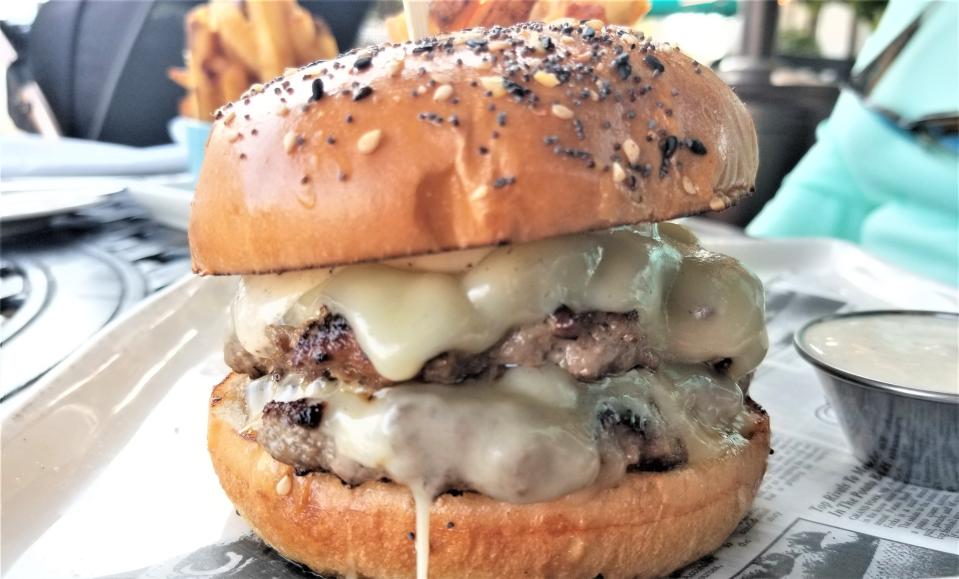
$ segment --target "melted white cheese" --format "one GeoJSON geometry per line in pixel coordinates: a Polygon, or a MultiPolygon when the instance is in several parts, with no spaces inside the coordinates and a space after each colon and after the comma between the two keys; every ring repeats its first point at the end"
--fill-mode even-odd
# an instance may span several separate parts
{"type": "Polygon", "coordinates": [[[292,274],[244,277],[233,309],[237,337],[247,350],[262,355],[268,353],[267,325],[281,323],[297,325],[317,316],[324,307],[346,317],[362,349],[380,374],[396,382],[412,379],[429,359],[447,350],[481,352],[496,343],[512,327],[542,320],[563,304],[574,311],[637,312],[651,346],[671,361],[698,362],[732,359],[731,375],[737,379],[755,368],[766,351],[762,291],[758,280],[732,259],[699,249],[692,234],[672,224],[663,226],[663,235],[653,226],[572,235],[518,245],[397,260],[386,264],[367,264],[292,274]]]}
{"type": "Polygon", "coordinates": [[[611,484],[625,473],[623,459],[601,431],[597,417],[607,408],[621,414],[628,410],[648,428],[662,428],[681,439],[692,462],[713,457],[738,441],[728,438],[737,428],[743,411],[741,391],[729,379],[700,366],[670,366],[664,371],[637,370],[593,383],[579,383],[558,367],[512,368],[497,381],[474,381],[452,386],[414,383],[382,389],[370,397],[319,381],[306,384],[294,376],[278,382],[267,376],[250,383],[247,393],[248,413],[258,417],[268,400],[317,399],[326,403],[320,427],[337,452],[332,470],[348,480],[355,464],[385,472],[391,479],[433,496],[448,485],[464,486],[501,501],[523,503],[551,500],[597,483],[611,484]],[[717,391],[724,392],[724,404],[711,405],[717,391]],[[603,468],[612,461],[617,468],[603,468]]]}
{"type": "Polygon", "coordinates": [[[290,310],[305,293],[325,282],[331,274],[330,269],[320,269],[251,276],[245,276],[239,285],[238,292],[233,303],[232,314],[236,336],[246,350],[257,355],[268,355],[271,345],[265,330],[267,326],[282,323],[285,317],[290,310]]]}

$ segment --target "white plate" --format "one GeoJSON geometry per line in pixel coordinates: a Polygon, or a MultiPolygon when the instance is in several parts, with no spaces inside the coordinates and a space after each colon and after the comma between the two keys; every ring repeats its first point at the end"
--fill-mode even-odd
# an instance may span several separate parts
{"type": "Polygon", "coordinates": [[[27,178],[7,180],[0,184],[0,222],[6,223],[49,216],[73,211],[100,203],[109,196],[124,190],[123,184],[117,180],[106,178],[67,177],[55,178],[27,178]]]}
{"type": "MultiPolygon", "coordinates": [[[[160,293],[118,321],[28,391],[0,407],[2,422],[2,560],[4,577],[65,577],[116,574],[151,566],[219,541],[236,538],[246,530],[219,488],[204,448],[208,391],[227,373],[220,352],[225,329],[226,309],[236,283],[230,278],[189,278],[160,293]]],[[[926,281],[875,260],[848,243],[822,240],[792,241],[716,240],[706,242],[714,249],[740,258],[764,279],[783,286],[800,274],[807,285],[811,280],[824,294],[861,307],[881,306],[957,310],[957,295],[953,289],[926,281]]],[[[772,415],[790,410],[766,406],[772,415]]]]}

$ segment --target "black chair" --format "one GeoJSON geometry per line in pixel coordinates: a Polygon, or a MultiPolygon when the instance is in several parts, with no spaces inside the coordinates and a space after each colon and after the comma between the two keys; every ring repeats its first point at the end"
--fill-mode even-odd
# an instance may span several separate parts
{"type": "MultiPolygon", "coordinates": [[[[177,114],[177,105],[184,92],[166,77],[168,68],[183,65],[184,15],[201,0],[150,0],[128,1],[93,0],[53,0],[41,6],[30,33],[28,53],[29,66],[65,136],[141,146],[170,142],[166,123],[177,114]]],[[[332,1],[302,3],[311,11],[327,19],[342,50],[350,47],[370,2],[332,1]]]]}

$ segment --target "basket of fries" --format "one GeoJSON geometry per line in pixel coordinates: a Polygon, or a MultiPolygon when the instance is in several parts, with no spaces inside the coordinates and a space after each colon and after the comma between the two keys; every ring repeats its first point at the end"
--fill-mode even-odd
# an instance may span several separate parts
{"type": "Polygon", "coordinates": [[[220,106],[238,99],[252,85],[266,82],[287,70],[316,60],[335,57],[338,52],[337,44],[328,26],[322,19],[314,17],[294,0],[247,0],[243,1],[215,0],[195,7],[187,15],[185,21],[187,44],[184,53],[184,67],[169,69],[169,77],[187,91],[179,106],[180,116],[172,122],[171,131],[175,140],[185,143],[188,150],[190,170],[195,174],[199,170],[212,116],[220,106]]]}

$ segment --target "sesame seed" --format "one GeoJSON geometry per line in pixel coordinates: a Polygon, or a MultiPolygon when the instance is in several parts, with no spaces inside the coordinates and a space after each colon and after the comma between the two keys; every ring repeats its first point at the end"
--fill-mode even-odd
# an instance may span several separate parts
{"type": "Polygon", "coordinates": [[[448,100],[452,96],[453,92],[453,87],[449,84],[444,84],[437,87],[433,95],[433,100],[436,102],[440,102],[448,100]]]}
{"type": "Polygon", "coordinates": [[[623,150],[630,164],[635,164],[639,159],[640,151],[638,145],[633,139],[629,138],[624,141],[622,145],[623,150]]]}
{"type": "Polygon", "coordinates": [[[672,157],[675,153],[678,147],[678,139],[674,136],[670,135],[665,139],[661,145],[661,150],[664,160],[667,160],[672,157]]]}
{"type": "Polygon", "coordinates": [[[232,131],[228,133],[228,142],[233,143],[238,141],[242,139],[244,135],[238,131],[232,131]]]}
{"type": "Polygon", "coordinates": [[[628,53],[623,53],[615,58],[612,64],[619,75],[621,80],[627,80],[632,74],[632,68],[629,59],[628,53]]]}
{"type": "Polygon", "coordinates": [[[707,153],[707,149],[704,144],[700,141],[696,139],[689,139],[687,146],[691,152],[697,155],[704,155],[707,153]]]}
{"type": "Polygon", "coordinates": [[[446,526],[449,530],[450,529],[454,528],[454,522],[450,521],[448,521],[446,526]]]}
{"type": "Polygon", "coordinates": [[[690,195],[696,195],[697,189],[693,182],[687,175],[682,178],[682,185],[685,192],[690,195]]]}
{"type": "Polygon", "coordinates": [[[359,88],[353,92],[352,101],[358,101],[364,99],[369,96],[373,93],[373,88],[367,85],[359,88]]]}
{"type": "Polygon", "coordinates": [[[255,94],[263,91],[263,85],[259,83],[254,83],[256,84],[251,85],[249,89],[250,93],[255,94]]]}
{"type": "Polygon", "coordinates": [[[612,167],[613,179],[615,183],[620,183],[624,181],[626,177],[625,171],[619,162],[615,162],[612,167]]]}
{"type": "Polygon", "coordinates": [[[470,201],[478,201],[482,199],[488,195],[489,191],[489,187],[485,185],[481,185],[475,189],[469,196],[470,201]]]}
{"type": "Polygon", "coordinates": [[[492,97],[499,97],[506,94],[506,89],[504,85],[504,80],[502,77],[494,76],[484,76],[479,79],[481,84],[486,90],[490,92],[492,97]]]}
{"type": "Polygon", "coordinates": [[[407,533],[407,538],[412,541],[415,540],[415,533],[411,531],[407,533]]]}
{"type": "Polygon", "coordinates": [[[540,70],[533,75],[533,79],[540,84],[549,88],[557,86],[560,82],[558,77],[553,73],[540,70]]]}
{"type": "Polygon", "coordinates": [[[368,54],[364,54],[359,57],[354,61],[353,68],[357,70],[363,70],[370,67],[372,64],[372,56],[368,54]]]}
{"type": "Polygon", "coordinates": [[[289,107],[281,103],[277,107],[275,111],[276,115],[280,117],[286,117],[289,113],[289,107]]]}
{"type": "Polygon", "coordinates": [[[604,21],[597,19],[592,19],[585,22],[585,25],[595,31],[601,30],[604,26],[604,21]]]}
{"type": "Polygon", "coordinates": [[[500,112],[497,116],[497,124],[501,127],[506,126],[507,116],[506,112],[500,112]]]}
{"type": "MultiPolygon", "coordinates": [[[[313,208],[316,203],[316,198],[315,191],[310,188],[302,188],[297,191],[296,197],[300,204],[307,208],[313,208]]],[[[300,183],[303,183],[302,179],[300,183]]]]}
{"type": "Polygon", "coordinates": [[[322,98],[324,94],[324,87],[322,79],[316,77],[311,84],[311,93],[310,102],[316,101],[322,98]]]}
{"type": "Polygon", "coordinates": [[[365,133],[357,140],[357,148],[360,153],[365,154],[369,154],[376,150],[379,145],[381,140],[382,132],[379,128],[365,133]]]}
{"type": "Polygon", "coordinates": [[[403,69],[404,65],[404,59],[394,59],[389,62],[386,66],[387,73],[390,77],[394,77],[398,75],[403,69]]]}
{"type": "Polygon", "coordinates": [[[665,68],[662,62],[655,56],[651,54],[649,54],[644,57],[644,62],[650,69],[654,71],[654,74],[660,74],[664,72],[665,68]]]}
{"type": "Polygon", "coordinates": [[[488,148],[484,146],[480,146],[478,149],[480,155],[485,155],[489,153],[489,149],[488,148]]]}
{"type": "Polygon", "coordinates": [[[297,145],[298,136],[294,132],[290,131],[285,134],[283,140],[283,148],[286,153],[291,153],[297,145]]]}
{"type": "Polygon", "coordinates": [[[510,42],[503,40],[488,42],[488,49],[492,52],[499,52],[504,50],[510,46],[510,42]]]}
{"type": "Polygon", "coordinates": [[[569,120],[573,118],[574,114],[572,110],[565,106],[560,104],[554,104],[551,108],[551,113],[555,116],[561,119],[565,120],[569,120]]]}
{"type": "Polygon", "coordinates": [[[223,122],[225,126],[230,126],[235,119],[236,115],[235,111],[232,111],[232,110],[227,113],[223,119],[223,122]]]}
{"type": "Polygon", "coordinates": [[[726,204],[720,197],[716,197],[710,200],[709,206],[711,210],[716,211],[720,211],[726,208],[726,204]]]}
{"type": "Polygon", "coordinates": [[[281,496],[285,496],[289,494],[292,488],[292,482],[289,475],[284,475],[277,483],[275,489],[277,494],[281,496]]]}

